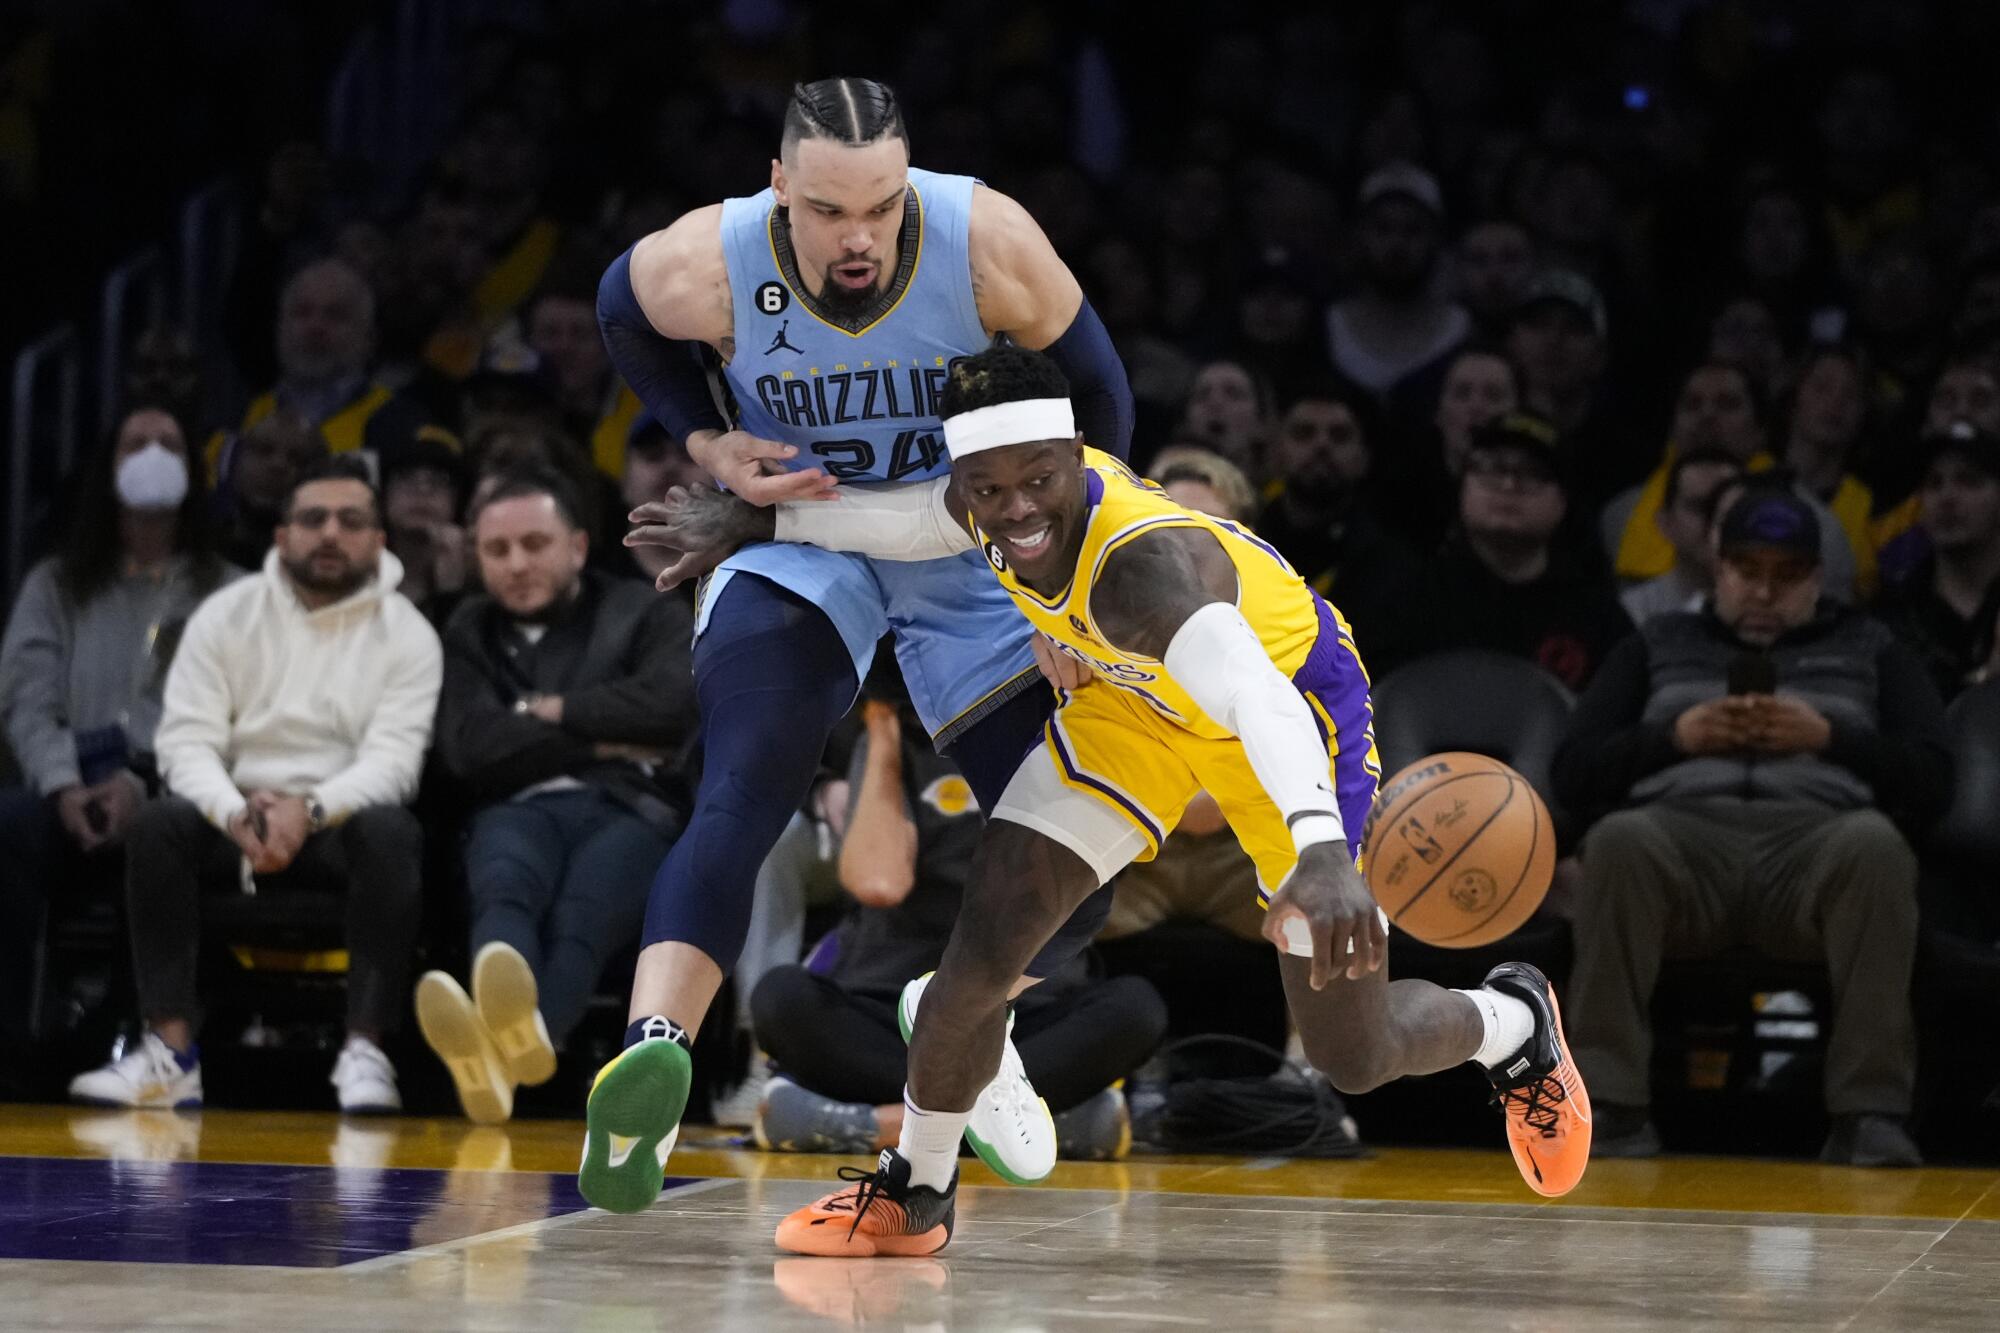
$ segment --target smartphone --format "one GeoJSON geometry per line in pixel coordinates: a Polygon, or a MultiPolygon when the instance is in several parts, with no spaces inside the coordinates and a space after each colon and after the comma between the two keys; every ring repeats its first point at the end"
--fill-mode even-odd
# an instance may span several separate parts
{"type": "Polygon", "coordinates": [[[1732,657],[1727,670],[1727,693],[1732,696],[1774,694],[1776,687],[1775,665],[1770,655],[1760,652],[1742,652],[1732,657]]]}

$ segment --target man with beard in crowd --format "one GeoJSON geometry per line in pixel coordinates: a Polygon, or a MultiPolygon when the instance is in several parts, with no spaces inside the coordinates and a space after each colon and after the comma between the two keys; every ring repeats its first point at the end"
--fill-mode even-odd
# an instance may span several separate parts
{"type": "Polygon", "coordinates": [[[1373,393],[1387,396],[1399,383],[1435,364],[1472,333],[1472,321],[1463,308],[1433,289],[1443,243],[1443,205],[1441,189],[1433,175],[1407,162],[1395,162],[1372,172],[1360,187],[1358,234],[1361,269],[1360,290],[1329,308],[1326,322],[1332,363],[1341,374],[1373,393]]]}
{"type": "Polygon", "coordinates": [[[1370,511],[1362,495],[1372,467],[1371,415],[1362,395],[1329,376],[1299,388],[1282,415],[1270,452],[1272,488],[1256,528],[1321,595],[1344,609],[1356,639],[1374,660],[1391,658],[1397,607],[1421,573],[1414,552],[1370,511]]]}
{"type": "Polygon", "coordinates": [[[347,903],[348,1038],[331,1075],[342,1112],[400,1110],[395,1073],[381,1045],[402,1015],[421,912],[421,828],[409,809],[432,730],[443,670],[438,635],[397,590],[402,565],[385,550],[381,501],[360,460],[334,458],[314,466],[294,488],[261,575],[241,579],[205,601],[189,620],[166,684],[155,744],[161,774],[171,793],[144,806],[129,826],[126,888],[138,995],[147,1032],[122,1057],[71,1081],[70,1097],[93,1104],[198,1109],[203,1097],[196,1033],[201,1015],[196,981],[203,893],[274,892],[340,890],[347,903]]]}

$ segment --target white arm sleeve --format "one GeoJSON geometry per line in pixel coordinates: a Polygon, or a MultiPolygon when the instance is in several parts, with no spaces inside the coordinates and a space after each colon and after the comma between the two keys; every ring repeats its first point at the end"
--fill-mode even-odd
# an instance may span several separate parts
{"type": "Polygon", "coordinates": [[[949,477],[918,483],[876,484],[847,484],[834,488],[833,499],[782,503],[776,506],[774,539],[897,561],[917,561],[942,558],[975,549],[972,538],[953,516],[945,499],[949,477]]]}
{"type": "Polygon", "coordinates": [[[1198,609],[1176,632],[1163,658],[1167,672],[1209,716],[1239,738],[1259,782],[1286,819],[1298,851],[1316,843],[1345,840],[1346,834],[1330,779],[1328,755],[1311,712],[1301,693],[1275,666],[1255,632],[1233,604],[1216,601],[1198,609]]]}

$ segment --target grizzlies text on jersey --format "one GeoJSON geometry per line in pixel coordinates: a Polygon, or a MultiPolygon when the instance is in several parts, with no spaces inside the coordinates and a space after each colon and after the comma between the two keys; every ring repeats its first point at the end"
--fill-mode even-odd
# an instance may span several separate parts
{"type": "MultiPolygon", "coordinates": [[[[739,429],[798,447],[794,468],[821,467],[843,481],[920,481],[949,471],[936,404],[952,360],[984,349],[992,339],[981,323],[971,285],[969,235],[974,180],[910,169],[897,265],[885,290],[865,309],[849,313],[814,298],[796,266],[784,215],[770,191],[723,203],[721,230],[733,305],[735,353],[724,373],[735,399],[739,429]]],[[[1036,680],[1026,626],[974,553],[925,562],[878,561],[786,542],[743,547],[720,566],[704,588],[697,632],[733,572],[757,573],[819,606],[836,626],[862,679],[881,634],[896,631],[898,659],[919,715],[940,745],[1036,680]]]]}

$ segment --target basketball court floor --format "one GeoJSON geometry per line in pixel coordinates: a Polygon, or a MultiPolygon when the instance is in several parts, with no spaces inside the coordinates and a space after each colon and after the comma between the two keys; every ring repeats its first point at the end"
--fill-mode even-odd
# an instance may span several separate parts
{"type": "Polygon", "coordinates": [[[2000,1168],[1873,1172],[1800,1163],[1690,1158],[1596,1163],[1573,1196],[1554,1204],[1529,1194],[1497,1140],[1494,1151],[1390,1150],[1344,1163],[1150,1156],[1118,1164],[1065,1164],[1037,1188],[1006,1187],[966,1158],[956,1239],[940,1258],[855,1262],[782,1256],[770,1242],[778,1218],[825,1190],[840,1159],[773,1156],[733,1149],[719,1132],[691,1133],[665,1194],[649,1213],[621,1217],[585,1209],[573,1186],[581,1126],[546,1120],[480,1130],[452,1120],[343,1121],[332,1115],[91,1111],[0,1106],[0,1329],[425,1330],[636,1333],[640,1330],[878,1328],[1012,1330],[1115,1329],[1611,1329],[1782,1327],[1836,1330],[2000,1330],[2000,1168]]]}

